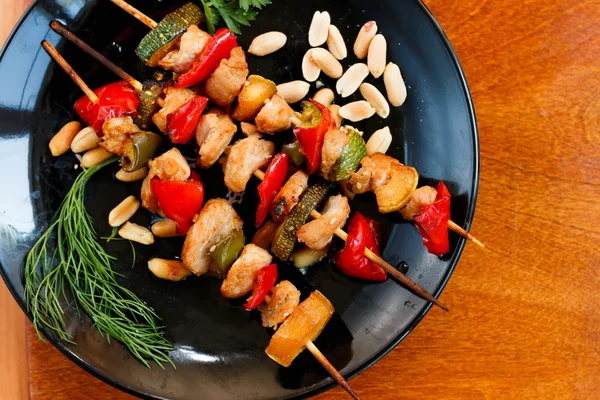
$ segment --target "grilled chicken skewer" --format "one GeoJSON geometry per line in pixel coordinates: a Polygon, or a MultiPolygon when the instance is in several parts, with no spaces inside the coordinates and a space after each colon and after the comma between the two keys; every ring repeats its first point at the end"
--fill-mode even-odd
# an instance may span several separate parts
{"type": "MultiPolygon", "coordinates": [[[[141,12],[122,0],[110,0],[114,3],[143,23],[150,28],[153,29],[157,26],[156,22],[141,12]]],[[[468,232],[453,221],[449,220],[447,224],[449,229],[457,233],[461,236],[483,248],[486,246],[480,241],[468,232]]],[[[292,119],[296,119],[293,116],[292,119]]]]}
{"type": "MultiPolygon", "coordinates": [[[[380,257],[367,248],[365,248],[365,256],[370,260],[376,263],[384,269],[412,292],[424,299],[433,303],[445,311],[449,310],[422,287],[399,271],[380,257]]],[[[114,72],[119,76],[125,79],[128,75],[131,80],[130,84],[134,87],[141,85],[141,83],[132,77],[120,68],[113,64],[105,57],[99,53],[94,51],[95,53],[94,57],[104,65],[111,65],[110,70],[114,72]]],[[[60,33],[68,32],[69,37],[76,39],[71,41],[90,54],[87,49],[92,49],[66,29],[58,24],[53,24],[53,30],[55,25],[60,28],[56,31],[60,33]]],[[[336,236],[345,241],[347,240],[347,233],[338,227],[335,232],[336,236]]],[[[251,173],[262,181],[264,178],[264,173],[260,169],[256,169],[251,173]]],[[[322,215],[316,210],[311,210],[311,218],[318,219],[322,215]]]]}
{"type": "MultiPolygon", "coordinates": [[[[45,41],[41,44],[48,52],[50,55],[65,71],[82,90],[90,100],[95,104],[99,102],[99,100],[97,96],[74,70],[50,43],[45,41]]],[[[359,399],[359,398],[349,385],[345,379],[318,349],[311,340],[307,340],[304,344],[315,357],[330,374],[342,388],[344,388],[352,398],[359,399]]]]}

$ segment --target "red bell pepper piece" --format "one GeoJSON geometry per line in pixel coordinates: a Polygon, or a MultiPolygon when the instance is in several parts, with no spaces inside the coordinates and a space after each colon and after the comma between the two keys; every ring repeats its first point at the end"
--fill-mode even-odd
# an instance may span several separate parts
{"type": "Polygon", "coordinates": [[[289,156],[285,153],[280,153],[274,157],[265,173],[264,179],[258,187],[258,192],[260,200],[256,216],[256,226],[258,227],[262,225],[271,207],[271,204],[276,195],[282,187],[285,180],[286,179],[289,166],[289,156]]]}
{"type": "Polygon", "coordinates": [[[263,302],[266,296],[274,286],[278,275],[276,263],[262,268],[257,273],[254,284],[252,294],[244,305],[245,309],[249,311],[255,308],[263,302]]]}
{"type": "Polygon", "coordinates": [[[348,236],[344,248],[337,255],[335,259],[335,263],[341,271],[347,275],[358,278],[375,281],[385,281],[387,277],[386,271],[378,265],[367,258],[364,254],[365,247],[379,256],[379,247],[381,240],[381,233],[379,223],[356,212],[350,221],[348,229],[348,236]]]}
{"type": "MultiPolygon", "coordinates": [[[[319,169],[321,161],[321,153],[325,135],[327,131],[335,126],[335,122],[328,108],[312,99],[309,101],[317,108],[320,113],[320,120],[315,126],[303,127],[295,127],[293,131],[301,147],[303,152],[307,159],[307,172],[309,175],[314,173],[319,169]]],[[[304,115],[306,110],[302,110],[304,115]]]]}
{"type": "Polygon", "coordinates": [[[195,171],[191,171],[190,179],[184,182],[168,181],[161,181],[158,177],[154,177],[151,181],[151,189],[152,193],[156,198],[160,207],[167,217],[171,219],[177,223],[177,234],[182,235],[186,234],[193,224],[193,219],[197,213],[201,210],[203,202],[204,190],[200,177],[195,171]]]}
{"type": "Polygon", "coordinates": [[[199,122],[203,112],[208,102],[208,98],[201,96],[196,96],[173,112],[167,115],[167,131],[172,142],[178,144],[184,144],[190,141],[194,135],[195,129],[199,122]]]}
{"type": "Polygon", "coordinates": [[[88,97],[84,96],[77,100],[74,105],[74,109],[82,120],[94,129],[99,137],[103,136],[102,129],[102,125],[106,120],[123,116],[133,116],[137,115],[137,108],[139,104],[139,99],[136,93],[132,87],[124,81],[119,81],[103,86],[93,91],[99,99],[99,103],[92,103],[88,97]]]}
{"type": "Polygon", "coordinates": [[[451,197],[449,192],[444,183],[440,181],[437,188],[436,201],[432,204],[422,206],[420,215],[415,218],[415,221],[423,238],[423,242],[430,253],[440,256],[449,251],[449,242],[447,225],[450,218],[450,201],[451,197]]]}
{"type": "Polygon", "coordinates": [[[191,69],[180,76],[174,86],[178,88],[190,87],[202,81],[207,78],[219,67],[221,60],[229,58],[232,49],[237,47],[237,38],[231,31],[225,28],[221,28],[215,32],[214,36],[210,38],[200,56],[192,65],[191,69]]]}

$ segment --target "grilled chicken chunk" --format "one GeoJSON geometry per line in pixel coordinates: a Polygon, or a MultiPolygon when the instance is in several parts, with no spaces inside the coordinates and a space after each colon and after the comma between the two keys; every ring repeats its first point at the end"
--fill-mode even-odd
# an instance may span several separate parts
{"type": "Polygon", "coordinates": [[[297,233],[298,241],[304,243],[311,249],[320,250],[324,248],[331,242],[336,229],[344,226],[350,213],[350,209],[347,197],[340,195],[329,197],[322,211],[322,216],[307,223],[300,227],[297,233]]]}
{"type": "Polygon", "coordinates": [[[425,205],[434,204],[437,194],[437,190],[430,186],[424,186],[419,188],[412,192],[409,200],[407,204],[399,211],[403,218],[410,221],[414,220],[421,212],[421,207],[425,205]]]}
{"type": "Polygon", "coordinates": [[[180,39],[179,48],[168,53],[158,64],[163,68],[181,74],[187,72],[191,67],[193,63],[201,54],[211,36],[194,25],[190,25],[180,39]]]}
{"type": "Polygon", "coordinates": [[[240,125],[242,131],[244,135],[248,136],[253,135],[257,135],[261,138],[261,133],[257,128],[256,126],[250,123],[246,122],[241,122],[240,125]]]}
{"type": "Polygon", "coordinates": [[[209,254],[210,248],[229,237],[234,231],[242,229],[243,223],[231,205],[225,199],[211,199],[205,205],[197,216],[194,224],[187,234],[185,240],[182,251],[182,260],[185,266],[195,274],[199,276],[209,271],[214,262],[212,258],[209,254]]]}
{"type": "Polygon", "coordinates": [[[196,140],[200,148],[198,161],[197,164],[202,168],[208,168],[216,162],[223,153],[237,131],[237,127],[228,115],[219,110],[212,110],[202,116],[196,130],[196,140]]]}
{"type": "Polygon", "coordinates": [[[257,129],[261,132],[269,134],[277,133],[291,128],[291,118],[295,115],[294,111],[285,101],[282,97],[275,93],[271,98],[261,109],[255,120],[257,129]]]}
{"type": "Polygon", "coordinates": [[[165,89],[165,97],[163,107],[156,113],[152,116],[152,120],[157,127],[163,134],[167,134],[167,116],[192,99],[196,95],[192,90],[185,88],[169,87],[165,89]]]}
{"type": "Polygon", "coordinates": [[[154,214],[160,210],[156,199],[151,191],[151,181],[153,177],[157,176],[160,180],[185,181],[189,178],[191,171],[189,164],[177,148],[173,148],[153,160],[149,162],[150,169],[148,174],[142,184],[141,192],[142,206],[154,214]]]}
{"type": "Polygon", "coordinates": [[[290,213],[292,209],[298,202],[300,197],[308,187],[308,176],[304,171],[299,170],[291,176],[274,198],[272,205],[271,215],[275,222],[279,222],[282,218],[290,213]]]}
{"type": "Polygon", "coordinates": [[[261,313],[263,327],[272,327],[276,328],[279,324],[283,323],[288,316],[296,309],[300,301],[300,293],[292,283],[286,280],[281,282],[274,287],[266,298],[264,303],[258,306],[258,309],[261,313]]]}
{"type": "Polygon", "coordinates": [[[257,274],[260,269],[271,264],[272,256],[265,250],[253,244],[247,244],[242,251],[239,258],[233,264],[221,286],[221,294],[227,298],[238,298],[243,296],[252,291],[253,285],[257,274]]]}
{"type": "Polygon", "coordinates": [[[349,144],[350,140],[346,133],[338,129],[331,129],[326,132],[322,148],[321,159],[321,171],[323,176],[327,176],[331,173],[345,146],[349,144]]]}
{"type": "Polygon", "coordinates": [[[134,123],[132,118],[128,116],[123,117],[113,118],[104,122],[102,128],[103,134],[102,141],[98,144],[109,152],[121,156],[124,152],[126,144],[131,140],[130,135],[136,132],[140,132],[139,127],[134,123]]]}
{"type": "Polygon", "coordinates": [[[233,192],[240,192],[244,191],[247,183],[255,170],[265,166],[269,163],[275,151],[275,147],[273,143],[259,138],[257,135],[252,135],[236,142],[230,149],[226,157],[221,158],[220,162],[224,163],[223,169],[225,185],[233,192]]]}
{"type": "Polygon", "coordinates": [[[391,175],[391,167],[393,163],[401,165],[399,161],[381,153],[376,153],[370,157],[364,157],[361,161],[361,168],[355,173],[351,171],[351,178],[349,179],[350,189],[353,193],[360,194],[368,192],[386,184],[389,180],[391,175]]]}
{"type": "Polygon", "coordinates": [[[218,68],[207,80],[205,86],[205,90],[206,96],[216,104],[223,107],[232,103],[241,91],[249,72],[244,51],[241,47],[236,47],[231,51],[229,59],[222,60],[218,68]]]}

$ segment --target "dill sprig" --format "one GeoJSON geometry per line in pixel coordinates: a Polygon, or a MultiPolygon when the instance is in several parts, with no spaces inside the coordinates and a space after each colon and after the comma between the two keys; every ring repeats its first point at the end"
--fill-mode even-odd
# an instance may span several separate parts
{"type": "Polygon", "coordinates": [[[44,341],[41,331],[45,328],[53,332],[60,339],[73,344],[73,335],[67,332],[66,319],[70,318],[67,311],[72,303],[79,316],[80,309],[87,313],[100,333],[110,341],[111,337],[123,343],[138,360],[150,368],[148,361],[155,361],[162,369],[165,362],[175,366],[167,353],[175,348],[163,335],[163,327],[157,325],[158,315],[145,303],[132,292],[118,284],[112,265],[115,258],[109,255],[98,242],[92,218],[86,210],[84,202],[86,184],[95,173],[105,166],[115,162],[116,157],[86,170],[77,177],[53,218],[50,225],[27,255],[24,274],[25,278],[24,296],[39,338],[44,341]]]}

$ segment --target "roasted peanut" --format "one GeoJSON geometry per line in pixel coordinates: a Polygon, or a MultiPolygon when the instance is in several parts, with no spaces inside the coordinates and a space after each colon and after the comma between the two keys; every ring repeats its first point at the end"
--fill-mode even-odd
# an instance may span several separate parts
{"type": "Polygon", "coordinates": [[[381,92],[374,86],[368,83],[363,83],[360,87],[360,91],[362,95],[371,105],[375,110],[378,115],[382,118],[386,118],[389,116],[390,110],[389,104],[381,92]]]}
{"type": "Polygon", "coordinates": [[[363,101],[356,101],[345,105],[341,107],[339,111],[339,115],[343,118],[353,122],[361,121],[369,118],[375,114],[375,110],[367,101],[361,100],[363,101]]]}
{"type": "Polygon", "coordinates": [[[380,129],[373,133],[369,139],[366,144],[366,150],[369,157],[378,152],[384,154],[386,153],[390,146],[392,141],[392,136],[389,127],[385,127],[380,129]]]}
{"type": "Polygon", "coordinates": [[[137,211],[139,209],[140,203],[134,196],[129,196],[114,208],[110,211],[108,218],[109,225],[112,227],[119,227],[130,219],[137,211]]]}
{"type": "Polygon", "coordinates": [[[176,222],[172,220],[167,218],[159,221],[153,224],[151,228],[152,232],[155,236],[164,238],[177,236],[177,226],[176,222]]]}
{"type": "Polygon", "coordinates": [[[63,154],[68,151],[74,139],[77,134],[81,129],[81,123],[77,121],[71,121],[64,125],[52,138],[49,143],[49,148],[53,156],[58,156],[63,154]]]}
{"type": "Polygon", "coordinates": [[[312,53],[313,49],[309,49],[305,54],[302,61],[302,71],[304,79],[309,82],[313,82],[317,80],[321,72],[321,70],[314,61],[312,57],[312,53]]]}
{"type": "Polygon", "coordinates": [[[338,94],[345,98],[353,94],[359,87],[364,80],[369,74],[369,70],[366,64],[362,63],[357,63],[348,68],[341,78],[337,81],[336,86],[336,90],[338,94]]]}
{"type": "Polygon", "coordinates": [[[80,165],[84,168],[89,168],[93,166],[101,163],[109,159],[115,155],[107,151],[101,147],[98,147],[93,149],[89,150],[83,154],[82,159],[80,165]]]}
{"type": "Polygon", "coordinates": [[[130,222],[126,222],[119,230],[118,233],[121,237],[141,244],[148,245],[154,243],[154,237],[152,233],[146,228],[136,224],[130,222]]]}
{"type": "Polygon", "coordinates": [[[79,131],[72,141],[70,147],[71,145],[71,150],[75,153],[82,153],[89,150],[96,148],[101,139],[97,135],[94,129],[90,127],[86,127],[79,131]]]}
{"type": "Polygon", "coordinates": [[[254,38],[248,50],[249,53],[258,56],[263,56],[271,54],[277,51],[286,45],[287,37],[284,33],[276,31],[272,31],[260,35],[254,38]]]}
{"type": "Polygon", "coordinates": [[[341,107],[337,104],[333,104],[328,107],[332,115],[332,117],[336,123],[337,128],[340,128],[343,119],[339,113],[339,111],[341,107]]]}
{"type": "Polygon", "coordinates": [[[312,51],[312,58],[315,63],[325,74],[334,79],[337,79],[341,77],[343,73],[343,68],[339,61],[328,51],[322,48],[313,48],[312,51]]]}
{"type": "Polygon", "coordinates": [[[356,39],[354,45],[353,49],[355,54],[359,59],[363,59],[367,56],[369,47],[372,40],[375,36],[377,32],[378,27],[375,21],[369,21],[362,26],[356,39]]]}
{"type": "Polygon", "coordinates": [[[325,43],[328,36],[330,23],[331,21],[329,13],[327,11],[323,12],[316,11],[313,16],[310,27],[309,26],[308,39],[309,43],[312,47],[316,47],[321,45],[325,43]]]}
{"type": "Polygon", "coordinates": [[[339,29],[334,25],[329,25],[329,32],[327,40],[327,44],[329,51],[339,60],[344,60],[347,56],[347,50],[346,45],[339,29]]]}
{"type": "Polygon", "coordinates": [[[332,90],[328,88],[322,88],[324,89],[320,89],[313,97],[313,101],[314,100],[323,105],[326,107],[329,107],[333,101],[335,96],[332,90]]]}
{"type": "Polygon", "coordinates": [[[148,267],[151,272],[157,277],[163,279],[177,282],[192,274],[190,272],[181,261],[177,260],[169,260],[157,258],[153,258],[148,263],[148,267]]]}
{"type": "Polygon", "coordinates": [[[407,96],[407,92],[406,87],[399,68],[396,64],[391,62],[386,66],[383,77],[387,93],[388,100],[393,106],[398,107],[402,105],[405,101],[407,96]]]}
{"type": "Polygon", "coordinates": [[[132,182],[144,179],[148,175],[149,169],[147,166],[141,168],[132,172],[127,172],[121,169],[114,175],[119,181],[126,182],[132,182]]]}
{"type": "Polygon", "coordinates": [[[370,43],[368,53],[368,60],[367,62],[369,70],[374,77],[378,78],[382,75],[384,71],[386,66],[387,48],[387,43],[385,38],[382,34],[377,34],[370,43]]]}
{"type": "Polygon", "coordinates": [[[303,81],[298,80],[277,85],[277,92],[286,102],[290,104],[295,103],[305,98],[310,88],[310,84],[303,81]]]}

